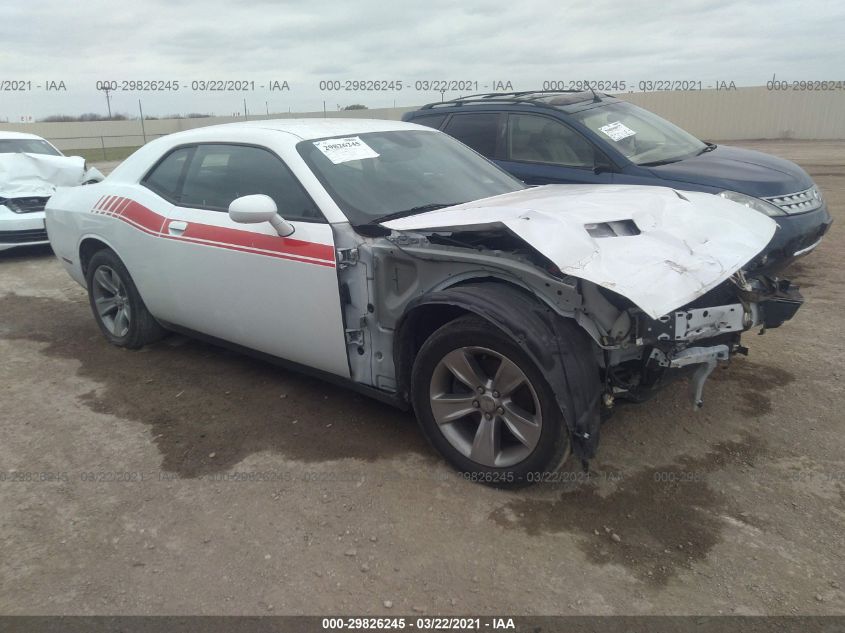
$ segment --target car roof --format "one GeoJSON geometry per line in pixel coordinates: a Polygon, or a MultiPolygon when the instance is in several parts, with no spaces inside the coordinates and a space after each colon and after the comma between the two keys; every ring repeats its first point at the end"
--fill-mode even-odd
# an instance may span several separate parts
{"type": "Polygon", "coordinates": [[[276,119],[245,121],[197,128],[167,136],[174,141],[177,137],[180,143],[212,136],[217,132],[231,132],[239,129],[250,130],[263,130],[281,132],[295,136],[301,140],[309,140],[342,135],[375,132],[407,130],[419,130],[432,131],[427,127],[400,121],[357,118],[302,118],[298,119],[276,119]]]}
{"type": "Polygon", "coordinates": [[[590,90],[571,90],[567,91],[528,91],[505,93],[486,93],[466,96],[447,101],[428,103],[412,114],[418,114],[429,111],[437,111],[444,112],[455,108],[484,106],[495,109],[511,106],[524,106],[549,109],[566,112],[574,112],[620,101],[614,96],[590,90]]]}
{"type": "Polygon", "coordinates": [[[25,139],[44,140],[43,138],[34,134],[19,132],[0,130],[0,139],[5,140],[25,139]]]}
{"type": "Polygon", "coordinates": [[[247,121],[199,127],[166,135],[148,142],[116,167],[109,175],[108,180],[114,182],[136,182],[166,153],[179,146],[200,143],[255,143],[271,147],[285,159],[284,152],[292,150],[299,142],[326,138],[364,134],[372,132],[411,131],[440,134],[430,127],[399,121],[357,118],[303,118],[299,119],[275,119],[247,121]]]}

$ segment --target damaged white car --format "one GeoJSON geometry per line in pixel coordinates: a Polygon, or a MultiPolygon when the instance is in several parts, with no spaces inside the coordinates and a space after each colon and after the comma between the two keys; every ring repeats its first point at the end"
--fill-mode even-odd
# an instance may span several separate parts
{"type": "Polygon", "coordinates": [[[424,434],[452,465],[478,480],[498,485],[525,485],[558,468],[571,451],[586,461],[596,452],[602,410],[621,398],[641,401],[673,375],[690,370],[694,405],[700,406],[704,381],[717,363],[744,351],[739,336],[750,328],[772,328],[791,318],[803,300],[787,281],[745,277],[742,268],[771,240],[776,224],[766,216],[715,196],[638,186],[548,186],[529,189],[457,141],[424,126],[388,121],[310,119],[240,123],[181,132],[149,143],[120,165],[102,184],[59,191],[47,204],[47,225],[53,249],[73,278],[88,289],[92,311],[105,337],[116,345],[137,349],[171,330],[186,332],[324,376],[391,403],[414,409],[424,434]]]}
{"type": "Polygon", "coordinates": [[[16,247],[49,243],[45,228],[44,209],[46,202],[58,186],[71,186],[101,181],[104,176],[95,168],[88,168],[83,157],[67,157],[45,139],[32,134],[0,131],[0,251],[16,247]]]}

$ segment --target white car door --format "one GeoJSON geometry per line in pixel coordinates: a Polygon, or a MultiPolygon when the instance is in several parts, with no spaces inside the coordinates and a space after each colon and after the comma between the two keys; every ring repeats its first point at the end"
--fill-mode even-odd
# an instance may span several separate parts
{"type": "Polygon", "coordinates": [[[161,230],[160,267],[163,283],[171,297],[171,322],[193,330],[344,377],[350,376],[341,307],[332,229],[309,196],[278,156],[264,148],[248,145],[217,143],[189,147],[187,161],[178,156],[179,148],[171,154],[179,165],[167,165],[168,156],[146,177],[143,184],[173,203],[161,230]],[[295,233],[281,238],[269,223],[247,224],[232,222],[226,210],[234,198],[257,193],[269,195],[275,201],[281,215],[294,226],[295,233]],[[174,187],[173,172],[178,170],[178,183],[174,187]]]}

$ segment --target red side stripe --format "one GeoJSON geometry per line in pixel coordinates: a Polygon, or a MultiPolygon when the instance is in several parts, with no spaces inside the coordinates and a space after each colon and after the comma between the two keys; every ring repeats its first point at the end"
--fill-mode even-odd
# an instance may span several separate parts
{"type": "Polygon", "coordinates": [[[156,232],[160,232],[165,218],[142,205],[130,199],[127,204],[122,213],[122,217],[127,218],[139,225],[150,231],[156,232]]]}
{"type": "Polygon", "coordinates": [[[112,209],[112,213],[116,216],[120,216],[125,208],[129,205],[130,200],[125,198],[118,198],[117,202],[112,209]]]}
{"type": "Polygon", "coordinates": [[[274,253],[240,246],[233,244],[226,244],[193,239],[182,236],[174,236],[167,234],[158,234],[158,236],[167,239],[203,245],[212,247],[259,255],[274,258],[282,259],[333,268],[336,266],[334,261],[314,259],[308,259],[280,252],[274,253]]]}
{"type": "Polygon", "coordinates": [[[186,231],[180,236],[169,235],[164,230],[165,217],[138,203],[133,200],[116,196],[108,196],[94,207],[101,212],[120,219],[136,228],[154,236],[202,244],[213,247],[217,247],[330,267],[335,267],[335,256],[333,246],[289,238],[261,234],[225,227],[189,222],[186,231]]]}
{"type": "Polygon", "coordinates": [[[334,255],[334,250],[332,246],[313,243],[295,239],[261,234],[223,227],[201,224],[189,223],[187,230],[183,233],[183,237],[214,242],[247,248],[257,249],[296,256],[333,261],[334,255]]]}
{"type": "Polygon", "coordinates": [[[122,198],[114,195],[107,208],[107,212],[114,213],[117,207],[122,200],[122,198]]]}

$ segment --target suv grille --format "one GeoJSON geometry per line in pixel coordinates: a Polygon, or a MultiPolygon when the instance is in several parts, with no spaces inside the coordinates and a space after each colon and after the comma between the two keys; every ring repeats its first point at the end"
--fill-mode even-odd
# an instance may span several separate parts
{"type": "Polygon", "coordinates": [[[25,197],[19,198],[8,199],[1,202],[12,211],[19,214],[43,211],[47,202],[50,197],[25,197]]]}
{"type": "Polygon", "coordinates": [[[821,207],[823,203],[821,195],[817,187],[814,186],[806,190],[781,196],[769,197],[764,199],[769,202],[780,208],[788,214],[797,214],[812,211],[821,207]]]}

